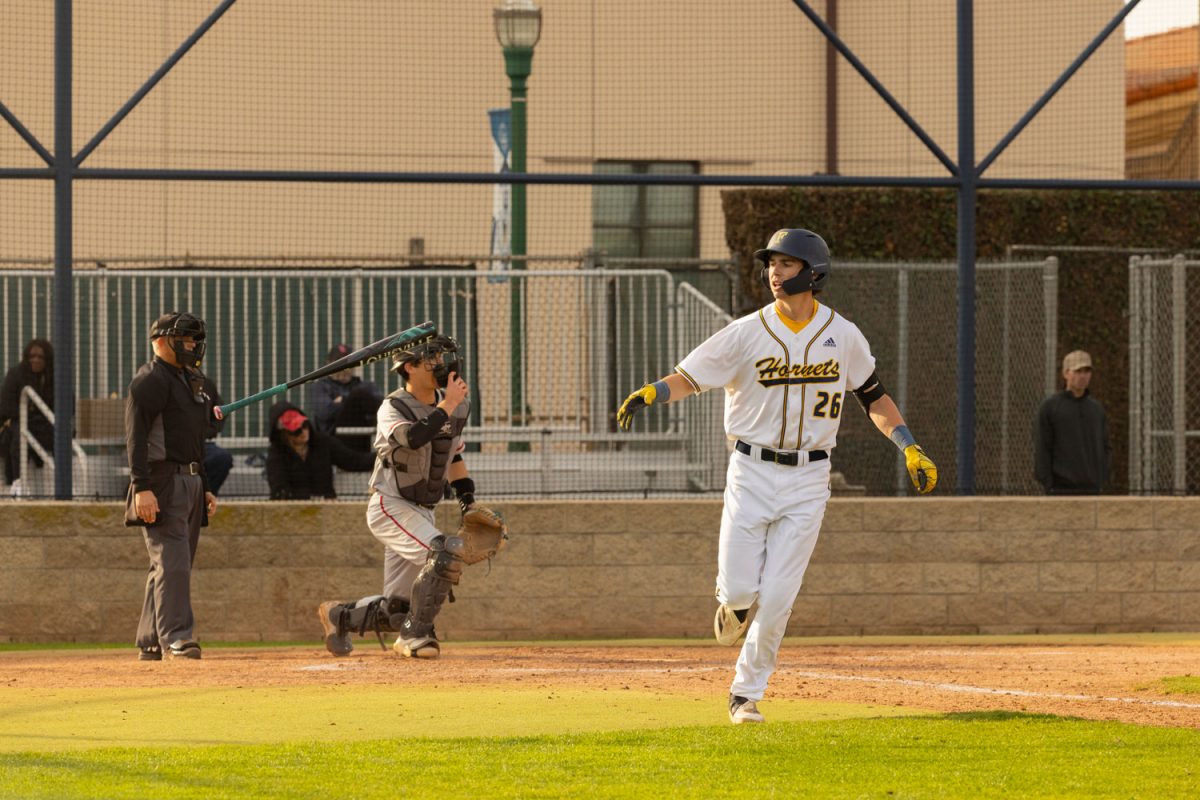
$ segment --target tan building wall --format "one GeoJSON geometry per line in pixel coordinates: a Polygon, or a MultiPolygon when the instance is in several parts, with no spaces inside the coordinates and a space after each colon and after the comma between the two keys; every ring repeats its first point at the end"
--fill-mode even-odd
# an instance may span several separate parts
{"type": "MultiPolygon", "coordinates": [[[[788,631],[794,635],[917,634],[1200,630],[1200,498],[1090,498],[1078,499],[924,498],[920,499],[833,499],[788,631]]],[[[720,502],[611,502],[511,503],[499,505],[515,534],[510,548],[492,564],[471,567],[437,623],[447,640],[710,636],[720,502]]],[[[364,527],[362,503],[227,503],[202,536],[193,584],[198,636],[205,640],[319,640],[316,606],[326,599],[348,600],[380,591],[382,550],[364,527]]],[[[133,642],[147,563],[140,532],[122,527],[117,504],[0,503],[0,641],[133,642]]],[[[439,510],[439,525],[447,529],[458,516],[448,505],[439,510]]]]}
{"type": "MultiPolygon", "coordinates": [[[[258,0],[236,4],[86,162],[89,167],[293,169],[487,172],[493,167],[485,110],[508,105],[507,82],[491,23],[491,2],[463,4],[453,13],[436,0],[339,4],[258,0]]],[[[602,4],[544,0],[545,25],[529,84],[529,169],[536,172],[589,172],[597,159],[693,160],[709,174],[808,174],[825,170],[825,40],[796,7],[773,0],[703,5],[683,0],[608,0],[602,4]]],[[[89,182],[78,188],[76,246],[80,258],[404,254],[411,238],[424,238],[426,254],[487,253],[493,187],[482,185],[379,186],[115,183],[89,182]]],[[[976,3],[978,153],[981,158],[1120,7],[1120,0],[1070,4],[1023,1],[976,3]]],[[[956,155],[954,6],[941,0],[912,0],[906,3],[839,3],[839,29],[845,40],[952,158],[956,155]]],[[[82,146],[215,6],[210,0],[76,2],[76,148],[82,146]]],[[[989,172],[992,176],[1120,177],[1123,173],[1123,54],[1119,40],[1105,45],[989,172]]],[[[944,175],[944,170],[844,61],[840,67],[840,170],[843,174],[944,175]]],[[[1,98],[45,145],[52,145],[52,3],[27,3],[8,10],[0,34],[1,98]]],[[[529,252],[577,254],[591,243],[591,190],[586,187],[533,187],[529,191],[529,252]]],[[[0,227],[0,257],[48,257],[51,253],[51,190],[45,181],[16,181],[5,187],[5,224],[0,227]]],[[[716,187],[700,191],[701,256],[726,257],[724,222],[716,187]]],[[[8,127],[0,125],[0,161],[16,166],[42,166],[8,127]]]]}

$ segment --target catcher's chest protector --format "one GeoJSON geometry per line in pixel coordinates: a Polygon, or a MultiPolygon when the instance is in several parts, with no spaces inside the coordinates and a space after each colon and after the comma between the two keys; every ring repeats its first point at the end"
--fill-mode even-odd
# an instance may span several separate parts
{"type": "MultiPolygon", "coordinates": [[[[430,506],[435,505],[445,497],[446,474],[452,455],[451,448],[466,426],[469,412],[469,402],[464,400],[456,409],[445,426],[430,442],[415,450],[405,447],[397,447],[391,454],[391,464],[398,492],[402,498],[414,503],[430,506]]],[[[435,411],[435,406],[422,403],[406,391],[398,390],[387,397],[402,418],[412,422],[425,418],[435,411]]]]}

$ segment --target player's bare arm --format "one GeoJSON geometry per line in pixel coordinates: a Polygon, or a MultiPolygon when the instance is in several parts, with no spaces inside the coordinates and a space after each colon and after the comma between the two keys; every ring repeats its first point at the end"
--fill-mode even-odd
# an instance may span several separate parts
{"type": "Polygon", "coordinates": [[[657,381],[643,386],[626,398],[617,413],[617,423],[624,431],[629,429],[634,415],[643,408],[654,404],[678,401],[695,393],[694,387],[680,374],[673,373],[657,381]]]}
{"type": "Polygon", "coordinates": [[[915,488],[921,493],[931,492],[937,484],[937,467],[914,439],[895,403],[888,394],[884,393],[874,375],[856,394],[874,425],[903,452],[908,472],[915,488]]]}

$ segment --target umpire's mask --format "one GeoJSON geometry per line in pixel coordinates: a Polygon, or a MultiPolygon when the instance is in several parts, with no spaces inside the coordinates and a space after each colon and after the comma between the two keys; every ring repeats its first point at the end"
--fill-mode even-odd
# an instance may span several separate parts
{"type": "Polygon", "coordinates": [[[203,320],[187,312],[167,312],[160,316],[151,326],[149,339],[153,340],[160,337],[170,337],[172,349],[180,366],[195,369],[201,365],[206,349],[206,326],[203,320]],[[181,337],[191,337],[196,344],[192,350],[187,349],[181,337]]]}

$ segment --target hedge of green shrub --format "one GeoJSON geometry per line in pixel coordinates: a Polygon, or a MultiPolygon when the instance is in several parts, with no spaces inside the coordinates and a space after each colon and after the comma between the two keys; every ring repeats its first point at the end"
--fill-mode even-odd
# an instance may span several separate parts
{"type": "MultiPolygon", "coordinates": [[[[977,254],[980,259],[1004,258],[1015,244],[1049,248],[1076,246],[1108,249],[1101,252],[1031,251],[1034,257],[1059,256],[1059,357],[1075,348],[1091,352],[1097,369],[1092,388],[1108,409],[1114,448],[1113,491],[1127,490],[1128,382],[1128,266],[1130,254],[1154,250],[1163,253],[1200,249],[1200,203],[1195,192],[1177,191],[992,190],[979,193],[977,220],[977,254]]],[[[728,246],[739,255],[743,309],[768,302],[765,291],[754,277],[751,253],[764,245],[774,230],[783,227],[805,227],[820,233],[829,244],[835,260],[955,260],[957,239],[956,194],[952,189],[872,188],[810,188],[729,190],[722,194],[728,246]]]]}

